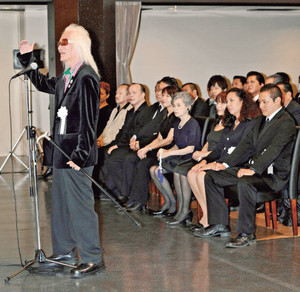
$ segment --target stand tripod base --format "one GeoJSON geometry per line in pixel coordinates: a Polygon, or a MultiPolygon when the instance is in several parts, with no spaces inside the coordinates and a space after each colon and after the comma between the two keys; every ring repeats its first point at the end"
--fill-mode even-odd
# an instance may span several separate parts
{"type": "Polygon", "coordinates": [[[7,283],[13,278],[25,270],[28,270],[30,273],[47,275],[52,274],[63,271],[63,267],[65,266],[71,268],[77,268],[75,267],[77,266],[68,264],[61,262],[51,260],[46,258],[44,251],[40,249],[41,250],[36,250],[35,256],[34,260],[28,262],[24,267],[8,277],[4,279],[5,283],[7,283]],[[52,266],[46,263],[53,263],[53,265],[52,266]]]}

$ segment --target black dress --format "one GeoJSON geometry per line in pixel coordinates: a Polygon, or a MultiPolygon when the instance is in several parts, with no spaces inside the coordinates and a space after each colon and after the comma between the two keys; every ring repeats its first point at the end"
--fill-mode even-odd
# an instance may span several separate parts
{"type": "MultiPolygon", "coordinates": [[[[221,138],[223,133],[223,131],[224,129],[217,131],[214,130],[215,126],[214,124],[211,130],[207,136],[208,147],[208,151],[213,151],[216,146],[221,138]]],[[[182,175],[187,176],[187,174],[192,167],[198,163],[198,162],[191,158],[186,162],[179,165],[181,166],[178,166],[182,175]]]]}
{"type": "MultiPolygon", "coordinates": [[[[182,128],[179,128],[180,121],[177,121],[174,126],[174,141],[178,148],[182,149],[188,146],[195,146],[194,150],[196,151],[201,149],[201,131],[200,127],[198,123],[195,119],[191,117],[184,125],[182,128]]],[[[169,172],[177,173],[185,175],[186,171],[185,169],[180,166],[191,160],[192,153],[184,155],[178,155],[170,156],[162,160],[162,167],[169,172]]]]}
{"type": "MultiPolygon", "coordinates": [[[[147,153],[147,157],[139,161],[135,169],[133,176],[132,184],[129,196],[129,200],[134,203],[139,204],[145,205],[147,204],[149,185],[150,178],[150,174],[149,170],[151,166],[155,165],[157,162],[157,156],[156,156],[158,149],[156,149],[147,153]]],[[[162,119],[160,127],[160,133],[164,139],[166,138],[170,130],[170,129],[174,127],[174,123],[179,119],[173,113],[168,116],[166,116],[162,119]]],[[[165,146],[164,149],[172,147],[172,143],[171,145],[165,146]]]]}
{"type": "Polygon", "coordinates": [[[109,105],[106,106],[100,109],[98,121],[97,130],[97,137],[99,137],[102,133],[109,119],[110,115],[112,111],[112,107],[109,105]]]}

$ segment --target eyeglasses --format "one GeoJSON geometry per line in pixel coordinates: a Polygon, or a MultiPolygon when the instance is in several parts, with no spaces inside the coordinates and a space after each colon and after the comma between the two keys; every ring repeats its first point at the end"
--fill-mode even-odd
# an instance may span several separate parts
{"type": "Polygon", "coordinates": [[[58,42],[57,46],[61,46],[59,45],[64,46],[65,46],[69,44],[69,43],[73,43],[73,41],[65,38],[63,39],[62,39],[58,42]]]}

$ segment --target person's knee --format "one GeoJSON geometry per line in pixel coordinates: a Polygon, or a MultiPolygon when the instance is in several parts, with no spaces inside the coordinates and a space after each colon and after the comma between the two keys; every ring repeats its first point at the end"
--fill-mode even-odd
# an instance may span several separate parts
{"type": "Polygon", "coordinates": [[[152,178],[155,177],[157,177],[157,167],[156,166],[152,166],[149,171],[150,171],[150,174],[152,178]]]}
{"type": "Polygon", "coordinates": [[[197,178],[200,179],[204,180],[205,175],[206,177],[206,172],[205,171],[201,171],[197,173],[197,178]]]}
{"type": "Polygon", "coordinates": [[[187,175],[188,181],[191,182],[195,180],[196,174],[197,173],[193,172],[190,170],[187,175]]]}
{"type": "Polygon", "coordinates": [[[246,186],[250,186],[251,184],[251,179],[248,179],[250,178],[245,176],[243,177],[242,177],[238,179],[238,183],[237,185],[238,187],[242,187],[242,188],[246,186]]]}

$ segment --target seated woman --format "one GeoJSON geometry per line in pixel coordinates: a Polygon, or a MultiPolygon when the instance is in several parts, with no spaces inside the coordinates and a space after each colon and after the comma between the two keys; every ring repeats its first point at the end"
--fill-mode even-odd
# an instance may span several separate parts
{"type": "MultiPolygon", "coordinates": [[[[185,194],[186,197],[191,197],[191,188],[187,181],[187,175],[189,170],[199,161],[210,154],[214,149],[221,138],[223,132],[224,126],[231,126],[231,115],[226,109],[226,92],[223,91],[217,95],[216,99],[217,103],[216,106],[217,114],[217,118],[215,122],[212,126],[212,130],[210,132],[207,137],[207,142],[200,151],[196,151],[194,152],[191,160],[181,164],[177,166],[179,174],[180,172],[179,177],[181,192],[185,194]]],[[[199,223],[196,225],[191,228],[199,227],[199,223]]]]}
{"type": "Polygon", "coordinates": [[[157,161],[157,152],[160,147],[169,147],[173,140],[174,128],[173,129],[174,123],[177,119],[174,114],[173,111],[172,99],[176,92],[180,91],[179,87],[175,86],[167,86],[162,90],[162,94],[161,103],[164,107],[165,115],[161,122],[158,136],[150,143],[136,152],[140,160],[137,165],[133,174],[132,186],[130,190],[128,203],[127,206],[127,210],[133,212],[141,210],[147,203],[149,187],[149,183],[150,177],[149,168],[154,165],[157,161]]]}
{"type": "Polygon", "coordinates": [[[180,92],[173,97],[174,115],[180,119],[174,123],[174,139],[175,145],[169,149],[160,149],[158,152],[158,158],[162,160],[162,167],[158,166],[153,166],[149,171],[154,182],[165,198],[165,203],[162,210],[168,210],[166,214],[168,216],[175,215],[173,220],[166,222],[170,225],[175,225],[183,223],[188,220],[191,220],[192,214],[189,209],[190,203],[190,194],[186,194],[182,192],[183,187],[181,185],[185,183],[188,184],[187,180],[182,182],[179,179],[180,172],[178,166],[191,158],[194,151],[200,149],[201,130],[197,121],[189,115],[189,111],[193,103],[193,100],[189,94],[185,92],[180,92]],[[178,201],[178,209],[175,216],[176,206],[176,201],[171,187],[167,179],[162,174],[168,172],[174,173],[174,183],[178,201]]]}
{"type": "MultiPolygon", "coordinates": [[[[233,88],[228,91],[226,97],[227,109],[232,116],[231,125],[228,125],[223,131],[222,137],[212,152],[203,159],[189,171],[188,178],[191,188],[195,196],[203,211],[203,216],[200,222],[204,227],[208,226],[207,217],[206,196],[204,183],[205,171],[210,169],[214,169],[215,161],[218,159],[222,159],[233,152],[236,146],[251,129],[254,123],[254,118],[261,114],[260,110],[257,105],[252,99],[250,95],[243,90],[237,88],[233,88]]],[[[199,226],[198,230],[203,227],[199,226]]]]}
{"type": "Polygon", "coordinates": [[[214,149],[219,141],[221,139],[224,127],[228,124],[230,124],[229,120],[231,115],[229,113],[226,109],[226,93],[227,92],[223,91],[217,95],[216,99],[217,105],[216,103],[217,117],[214,124],[212,125],[211,130],[207,136],[207,141],[200,151],[196,151],[194,152],[192,157],[195,161],[199,161],[211,153],[214,149]]]}

